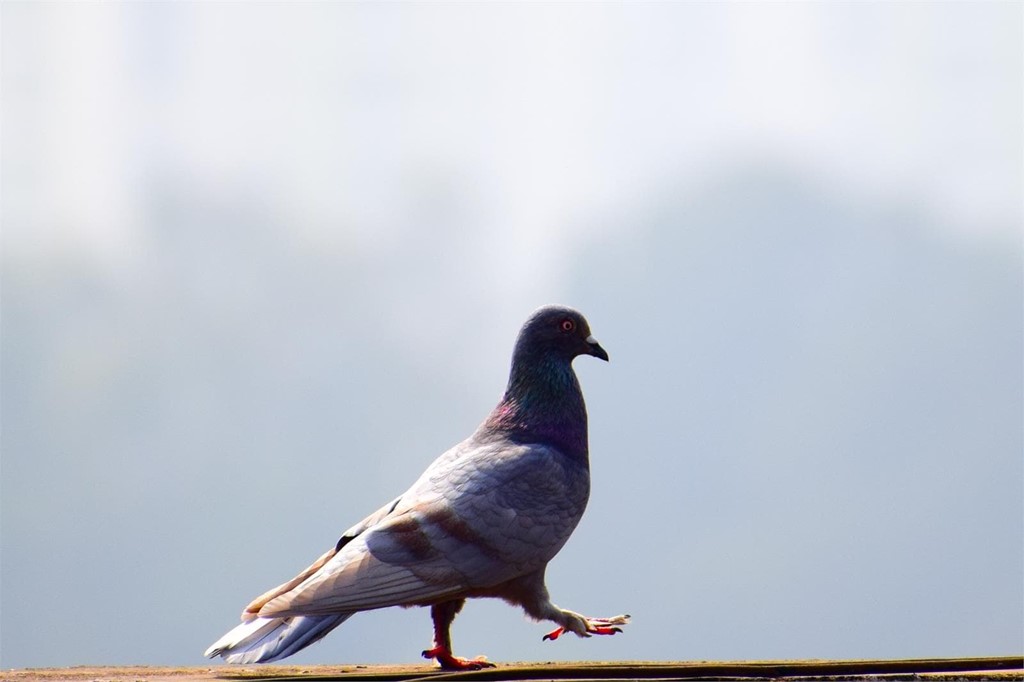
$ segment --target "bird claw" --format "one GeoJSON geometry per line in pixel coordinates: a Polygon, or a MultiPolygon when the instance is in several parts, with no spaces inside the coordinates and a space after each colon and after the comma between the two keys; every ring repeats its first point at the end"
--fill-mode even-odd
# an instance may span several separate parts
{"type": "Polygon", "coordinates": [[[497,666],[493,663],[489,662],[484,656],[480,656],[474,659],[470,659],[454,656],[451,651],[441,647],[435,647],[435,648],[422,651],[422,656],[427,659],[435,659],[443,670],[479,670],[485,668],[493,668],[497,666]]]}
{"type": "MultiPolygon", "coordinates": [[[[616,626],[628,624],[631,617],[627,614],[606,618],[585,618],[586,624],[586,633],[576,633],[581,637],[588,637],[592,635],[612,635],[619,632],[622,632],[622,628],[616,626]]],[[[543,636],[542,641],[555,641],[563,634],[569,630],[564,627],[558,627],[543,636]]]]}

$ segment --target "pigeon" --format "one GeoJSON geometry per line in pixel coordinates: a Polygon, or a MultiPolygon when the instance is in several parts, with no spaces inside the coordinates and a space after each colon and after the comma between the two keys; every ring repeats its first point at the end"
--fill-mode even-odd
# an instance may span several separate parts
{"type": "Polygon", "coordinates": [[[449,628],[468,598],[499,598],[522,609],[530,619],[553,621],[558,627],[543,637],[550,641],[569,631],[581,637],[616,634],[630,617],[589,618],[552,604],[545,583],[545,567],[564,545],[582,517],[590,489],[587,413],[572,361],[581,354],[608,361],[608,354],[591,334],[587,321],[576,309],[551,305],[536,310],[521,328],[514,348],[508,385],[500,402],[471,436],[439,456],[407,491],[343,533],[337,543],[297,576],[257,597],[243,611],[241,623],[210,646],[204,654],[234,663],[263,663],[283,659],[319,640],[357,612],[394,606],[429,606],[433,625],[433,646],[421,654],[449,671],[494,666],[483,657],[468,659],[453,655],[449,628]]]}

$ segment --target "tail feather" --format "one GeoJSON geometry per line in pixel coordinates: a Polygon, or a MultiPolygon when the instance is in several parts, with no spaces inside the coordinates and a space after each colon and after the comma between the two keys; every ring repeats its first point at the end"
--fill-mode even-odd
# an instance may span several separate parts
{"type": "Polygon", "coordinates": [[[227,633],[207,649],[204,655],[211,658],[219,655],[228,663],[266,663],[289,656],[317,641],[354,614],[342,613],[323,616],[294,616],[279,618],[258,618],[241,624],[227,633]]]}

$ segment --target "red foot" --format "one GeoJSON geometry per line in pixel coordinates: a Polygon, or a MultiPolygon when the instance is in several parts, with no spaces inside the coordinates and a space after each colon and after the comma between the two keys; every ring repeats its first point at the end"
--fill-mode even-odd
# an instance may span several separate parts
{"type": "Polygon", "coordinates": [[[468,659],[454,656],[451,651],[441,647],[437,647],[421,652],[424,658],[437,660],[441,668],[447,670],[478,670],[484,668],[489,668],[496,667],[495,664],[488,662],[485,657],[481,656],[474,659],[468,659]]]}
{"type": "MultiPolygon", "coordinates": [[[[588,635],[611,635],[617,633],[622,632],[622,629],[618,627],[611,627],[601,626],[588,630],[588,635]]],[[[552,641],[556,640],[567,631],[565,628],[559,627],[543,636],[542,641],[548,640],[552,641]]]]}
{"type": "MultiPolygon", "coordinates": [[[[623,630],[619,627],[615,625],[626,624],[629,620],[629,616],[619,616],[612,618],[592,618],[588,619],[587,635],[612,635],[623,630]]],[[[565,628],[559,627],[543,636],[542,641],[554,641],[567,631],[565,628]]]]}

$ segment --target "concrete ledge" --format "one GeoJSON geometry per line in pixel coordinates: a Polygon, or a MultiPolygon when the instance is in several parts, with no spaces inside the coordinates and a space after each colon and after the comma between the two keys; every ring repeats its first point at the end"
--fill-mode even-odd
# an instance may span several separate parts
{"type": "Polygon", "coordinates": [[[998,657],[877,660],[838,660],[647,662],[508,663],[492,669],[450,673],[426,665],[250,666],[217,666],[193,668],[131,666],[0,670],[0,678],[5,682],[184,682],[216,681],[221,682],[256,680],[268,682],[327,682],[333,680],[352,682],[395,682],[463,680],[570,680],[582,682],[589,680],[868,680],[952,680],[971,679],[1024,680],[1024,656],[998,657]]]}

